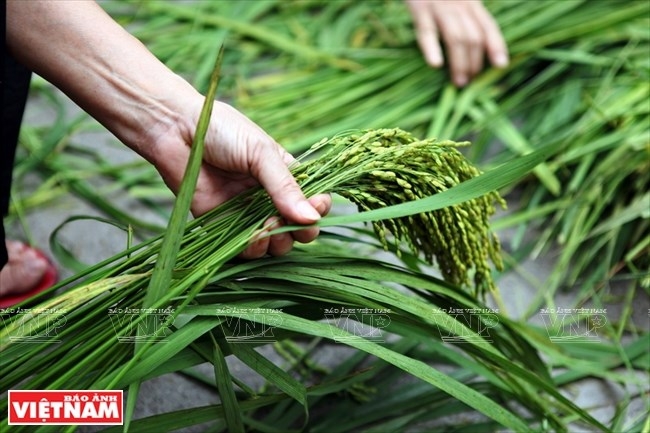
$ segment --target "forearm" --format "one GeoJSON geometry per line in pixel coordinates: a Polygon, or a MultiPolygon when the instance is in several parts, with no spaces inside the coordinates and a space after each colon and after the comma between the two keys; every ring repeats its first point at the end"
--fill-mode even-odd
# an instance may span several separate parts
{"type": "Polygon", "coordinates": [[[188,83],[173,73],[149,52],[141,43],[115,22],[93,1],[75,1],[9,0],[7,4],[7,43],[14,56],[34,71],[57,86],[125,143],[151,161],[155,158],[156,150],[152,148],[158,135],[166,133],[171,128],[185,128],[179,134],[190,134],[193,127],[191,123],[198,95],[188,83]]]}
{"type": "MultiPolygon", "coordinates": [[[[95,3],[78,1],[8,0],[7,5],[7,42],[14,55],[26,65],[56,85],[124,142],[154,164],[169,187],[176,192],[182,181],[190,151],[195,125],[205,99],[185,81],[174,74],[160,62],[138,41],[116,23],[95,3]]],[[[331,201],[328,196],[314,196],[308,201],[286,166],[294,159],[257,125],[227,104],[217,103],[214,107],[205,141],[203,161],[194,193],[191,210],[197,215],[204,213],[255,185],[263,185],[283,218],[293,224],[312,224],[330,209],[331,201]]],[[[308,228],[292,235],[286,233],[260,238],[246,250],[244,257],[260,257],[266,253],[283,254],[290,250],[294,239],[304,242],[312,241],[318,234],[318,228],[308,228]]]]}

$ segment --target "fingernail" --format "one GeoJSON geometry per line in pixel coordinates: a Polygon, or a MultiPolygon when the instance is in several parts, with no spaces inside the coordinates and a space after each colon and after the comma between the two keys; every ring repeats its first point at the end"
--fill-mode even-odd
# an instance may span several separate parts
{"type": "Polygon", "coordinates": [[[306,219],[314,221],[318,221],[321,217],[319,213],[307,202],[300,202],[298,205],[298,211],[301,216],[306,219]]]}
{"type": "Polygon", "coordinates": [[[322,202],[318,202],[315,208],[319,214],[319,215],[323,215],[325,212],[327,208],[327,207],[326,203],[322,202]]]}
{"type": "Polygon", "coordinates": [[[467,77],[464,75],[459,75],[455,77],[455,82],[458,87],[462,87],[466,85],[467,83],[467,77]]]}
{"type": "Polygon", "coordinates": [[[435,68],[439,68],[443,66],[443,60],[441,57],[437,56],[429,56],[427,59],[428,64],[433,67],[435,68]]]}
{"type": "Polygon", "coordinates": [[[494,66],[497,67],[504,67],[508,65],[509,59],[508,61],[508,56],[503,53],[500,53],[495,56],[494,61],[494,66]]]}

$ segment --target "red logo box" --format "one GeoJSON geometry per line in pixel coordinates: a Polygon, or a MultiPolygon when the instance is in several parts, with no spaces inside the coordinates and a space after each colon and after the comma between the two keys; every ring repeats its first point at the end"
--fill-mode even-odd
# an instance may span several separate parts
{"type": "Polygon", "coordinates": [[[123,425],[123,391],[87,390],[70,390],[60,391],[38,390],[9,390],[9,400],[8,416],[10,425],[123,425]]]}

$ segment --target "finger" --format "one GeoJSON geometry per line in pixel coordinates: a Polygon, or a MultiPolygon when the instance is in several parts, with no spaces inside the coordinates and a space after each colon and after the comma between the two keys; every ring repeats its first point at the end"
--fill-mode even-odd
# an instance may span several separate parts
{"type": "Polygon", "coordinates": [[[445,45],[449,62],[449,68],[452,80],[456,86],[462,87],[468,83],[470,74],[470,60],[469,47],[466,38],[464,25],[458,13],[453,15],[449,15],[445,21],[441,23],[441,32],[445,45]]]}
{"type": "MultiPolygon", "coordinates": [[[[287,233],[281,233],[271,236],[269,242],[268,251],[271,255],[275,256],[279,256],[287,253],[292,250],[294,239],[290,233],[286,232],[287,233]]],[[[269,224],[269,230],[273,230],[282,226],[281,220],[278,218],[271,218],[265,225],[269,224]]]]}
{"type": "MultiPolygon", "coordinates": [[[[310,198],[309,200],[312,205],[323,216],[330,212],[332,202],[330,194],[322,194],[310,198]]],[[[301,243],[308,243],[316,239],[319,234],[319,227],[311,227],[307,229],[291,232],[293,239],[301,243]]]]}
{"type": "Polygon", "coordinates": [[[441,67],[444,63],[442,52],[438,35],[438,29],[430,12],[421,7],[410,7],[413,18],[416,31],[416,37],[419,46],[424,56],[426,63],[433,67],[441,67]]]}
{"type": "Polygon", "coordinates": [[[477,25],[471,17],[465,16],[463,20],[466,34],[465,38],[467,50],[467,71],[468,81],[472,79],[475,76],[483,69],[484,47],[483,35],[477,25]]]}
{"type": "Polygon", "coordinates": [[[312,197],[308,200],[313,207],[318,211],[321,216],[327,215],[331,209],[332,204],[332,200],[330,194],[320,194],[312,197]]]}
{"type": "Polygon", "coordinates": [[[298,242],[305,244],[311,242],[317,238],[321,230],[317,227],[310,227],[310,228],[294,231],[291,233],[292,239],[298,242]]]}
{"type": "Polygon", "coordinates": [[[475,16],[479,23],[484,35],[486,51],[491,64],[495,67],[500,68],[507,66],[509,62],[508,48],[502,33],[497,23],[490,13],[485,8],[481,3],[480,7],[475,10],[475,16]]]}
{"type": "Polygon", "coordinates": [[[281,256],[286,254],[290,252],[293,246],[294,239],[290,233],[283,233],[271,236],[268,252],[274,256],[281,256]]]}
{"type": "Polygon", "coordinates": [[[481,6],[480,2],[471,2],[470,12],[462,14],[458,17],[463,31],[463,43],[465,44],[467,52],[467,63],[466,70],[468,81],[477,75],[483,68],[485,40],[482,29],[473,11],[477,6],[481,6]]]}
{"type": "Polygon", "coordinates": [[[255,259],[260,258],[267,254],[268,248],[269,250],[270,237],[266,236],[267,230],[261,230],[253,240],[243,252],[239,254],[239,257],[243,259],[255,259]]]}
{"type": "Polygon", "coordinates": [[[312,224],[320,219],[320,215],[305,197],[297,183],[284,162],[286,152],[277,144],[274,146],[258,146],[257,153],[250,156],[251,166],[251,172],[259,181],[269,194],[275,206],[284,218],[298,224],[312,224]]]}

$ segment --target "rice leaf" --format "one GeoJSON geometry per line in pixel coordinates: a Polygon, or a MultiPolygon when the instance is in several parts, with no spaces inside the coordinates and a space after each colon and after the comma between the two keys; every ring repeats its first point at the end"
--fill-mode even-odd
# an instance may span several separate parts
{"type": "Polygon", "coordinates": [[[224,410],[225,418],[229,431],[236,433],[243,433],[245,430],[239,406],[234,391],[228,367],[223,354],[217,342],[213,340],[214,354],[213,362],[217,386],[224,410]]]}
{"type": "MultiPolygon", "coordinates": [[[[314,322],[279,312],[278,313],[282,320],[281,327],[310,335],[326,338],[338,337],[346,339],[348,345],[372,354],[439,388],[470,406],[480,411],[503,425],[518,431],[527,431],[527,424],[516,415],[486,397],[463,384],[450,378],[427,365],[419,361],[389,350],[379,345],[330,325],[314,322]]],[[[252,321],[259,320],[255,315],[240,311],[239,317],[252,321]]],[[[191,307],[187,308],[188,314],[195,310],[191,307]]]]}

